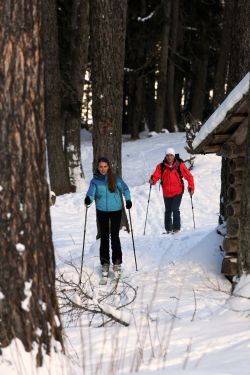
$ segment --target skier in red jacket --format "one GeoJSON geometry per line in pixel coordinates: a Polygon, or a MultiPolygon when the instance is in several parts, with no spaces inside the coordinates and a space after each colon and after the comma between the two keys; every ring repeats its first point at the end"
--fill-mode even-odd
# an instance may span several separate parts
{"type": "Polygon", "coordinates": [[[179,231],[181,227],[180,218],[180,212],[179,208],[181,203],[182,197],[184,190],[184,185],[182,177],[187,180],[188,184],[188,190],[191,196],[194,192],[194,179],[192,175],[188,169],[182,161],[176,159],[175,154],[175,150],[172,148],[168,148],[166,154],[165,158],[163,162],[158,164],[153,174],[150,179],[149,184],[154,185],[160,178],[161,180],[164,200],[165,206],[165,225],[166,233],[175,233],[179,231]]]}

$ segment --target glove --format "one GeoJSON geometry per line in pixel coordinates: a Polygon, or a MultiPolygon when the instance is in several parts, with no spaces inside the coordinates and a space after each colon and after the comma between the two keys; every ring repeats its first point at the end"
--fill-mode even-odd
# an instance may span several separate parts
{"type": "Polygon", "coordinates": [[[188,189],[190,196],[194,194],[194,192],[192,188],[190,186],[188,189]]]}
{"type": "Polygon", "coordinates": [[[152,177],[151,177],[148,182],[149,182],[150,185],[153,185],[153,182],[152,177]]]}
{"type": "Polygon", "coordinates": [[[84,202],[86,206],[90,205],[91,204],[91,200],[90,200],[89,196],[86,196],[84,202]]]}
{"type": "Polygon", "coordinates": [[[131,209],[132,205],[132,203],[129,199],[127,202],[126,200],[126,207],[127,209],[131,209]]]}

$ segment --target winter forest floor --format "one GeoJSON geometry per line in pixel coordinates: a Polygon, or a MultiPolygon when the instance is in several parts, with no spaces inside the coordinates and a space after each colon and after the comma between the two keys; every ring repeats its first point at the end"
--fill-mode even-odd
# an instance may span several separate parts
{"type": "MultiPolygon", "coordinates": [[[[175,235],[162,235],[164,211],[162,193],[157,183],[152,189],[145,236],[143,234],[149,190],[148,180],[157,163],[161,162],[168,147],[174,147],[184,160],[188,157],[185,147],[185,137],[184,133],[164,134],[143,138],[137,141],[124,141],[122,150],[123,158],[123,178],[130,187],[133,205],[131,212],[138,268],[136,273],[131,235],[121,230],[121,240],[123,252],[123,279],[118,285],[116,292],[107,298],[106,303],[117,307],[128,304],[116,311],[118,316],[128,323],[129,327],[116,323],[108,322],[108,318],[96,314],[84,313],[78,320],[76,314],[67,314],[63,316],[65,331],[65,342],[68,358],[65,366],[58,366],[58,371],[50,370],[50,374],[98,375],[129,374],[139,372],[145,375],[169,374],[174,375],[185,373],[189,375],[225,375],[234,374],[249,375],[250,335],[249,298],[231,296],[231,284],[220,272],[223,255],[220,249],[223,237],[217,234],[216,229],[218,221],[221,159],[214,155],[206,156],[196,155],[193,171],[196,187],[193,202],[196,228],[194,229],[190,198],[186,189],[181,206],[182,231],[175,235]],[[135,294],[137,299],[130,303],[135,294]]],[[[79,278],[74,266],[80,269],[85,211],[84,200],[85,194],[92,175],[92,146],[89,133],[82,132],[82,160],[86,181],[85,192],[58,196],[55,206],[51,208],[53,236],[58,275],[62,274],[69,280],[79,278]]],[[[93,299],[89,306],[115,288],[111,283],[104,287],[99,287],[99,240],[96,240],[95,207],[91,206],[88,211],[83,274],[83,281],[93,299]]],[[[245,278],[237,287],[235,293],[250,296],[249,279],[245,278]]],[[[72,301],[80,304],[80,298],[74,295],[72,301]]],[[[0,374],[15,374],[6,372],[2,373],[0,363],[0,374]]]]}

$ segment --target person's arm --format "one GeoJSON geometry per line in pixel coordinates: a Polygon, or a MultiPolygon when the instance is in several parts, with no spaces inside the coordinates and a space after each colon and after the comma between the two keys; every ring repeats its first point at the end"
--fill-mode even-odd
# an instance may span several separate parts
{"type": "Polygon", "coordinates": [[[91,180],[89,188],[86,194],[85,200],[85,204],[88,205],[92,203],[95,198],[96,191],[96,187],[95,183],[91,180]]]}
{"type": "Polygon", "coordinates": [[[121,192],[124,196],[126,201],[131,201],[131,198],[130,191],[127,184],[125,183],[121,177],[117,177],[117,187],[121,192]]]}
{"type": "Polygon", "coordinates": [[[158,164],[156,168],[149,181],[150,184],[152,185],[156,184],[158,180],[162,177],[161,174],[162,174],[161,171],[161,164],[158,164]]]}
{"type": "Polygon", "coordinates": [[[194,193],[195,188],[194,184],[194,180],[193,176],[184,163],[181,163],[180,166],[180,170],[183,177],[188,183],[188,190],[191,195],[194,193]]]}

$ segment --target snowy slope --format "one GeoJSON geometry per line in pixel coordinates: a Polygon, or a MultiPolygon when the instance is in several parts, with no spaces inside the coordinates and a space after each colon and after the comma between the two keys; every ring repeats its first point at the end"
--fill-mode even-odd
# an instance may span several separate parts
{"type": "MultiPolygon", "coordinates": [[[[146,236],[143,233],[149,189],[148,180],[157,163],[161,162],[168,147],[173,147],[185,159],[188,155],[184,149],[185,137],[183,133],[171,134],[167,133],[135,141],[123,142],[123,177],[130,187],[132,195],[133,205],[131,212],[134,234],[137,260],[139,271],[135,272],[135,267],[131,236],[125,232],[120,232],[124,257],[124,273],[131,284],[137,288],[137,300],[126,309],[131,318],[128,329],[117,324],[100,328],[88,327],[85,319],[81,321],[82,327],[70,327],[66,331],[69,340],[68,349],[77,364],[72,367],[73,374],[81,374],[83,365],[87,374],[115,374],[142,371],[147,374],[155,374],[166,373],[162,369],[166,368],[168,374],[175,374],[184,369],[190,374],[238,374],[239,365],[243,374],[250,374],[248,369],[250,340],[250,322],[246,314],[233,311],[229,294],[232,286],[220,273],[222,257],[220,246],[222,239],[215,231],[218,221],[221,159],[215,155],[205,156],[196,156],[194,168],[192,172],[195,178],[196,190],[193,199],[196,229],[194,231],[190,198],[186,191],[181,205],[182,231],[176,235],[163,235],[163,216],[164,212],[162,194],[158,185],[152,188],[146,231],[146,236]],[[84,348],[81,339],[81,329],[84,336],[84,348]]],[[[85,209],[83,205],[84,194],[71,194],[58,199],[56,206],[52,208],[53,234],[58,266],[63,267],[64,259],[71,259],[79,266],[81,252],[85,209]]],[[[98,257],[99,241],[96,241],[95,208],[90,207],[88,214],[84,264],[95,285],[98,283],[99,261],[98,257]]],[[[87,186],[92,176],[92,147],[90,141],[83,136],[82,148],[83,162],[87,186]]]]}
{"type": "MultiPolygon", "coordinates": [[[[70,316],[63,316],[65,328],[65,343],[68,355],[65,365],[55,365],[53,360],[51,366],[41,370],[38,374],[45,375],[48,370],[53,374],[91,375],[134,374],[138,372],[145,375],[180,374],[184,371],[188,375],[249,375],[250,328],[249,279],[245,278],[238,287],[237,293],[246,297],[230,297],[231,285],[220,273],[221,263],[223,255],[219,249],[223,238],[216,233],[219,208],[220,178],[220,158],[214,155],[204,156],[196,156],[194,168],[192,172],[195,178],[196,188],[193,200],[196,228],[194,230],[190,198],[186,190],[181,206],[182,231],[174,236],[162,234],[164,213],[162,193],[157,184],[152,189],[145,237],[143,233],[149,190],[148,180],[157,163],[161,162],[168,147],[173,147],[185,159],[188,155],[184,149],[185,137],[183,133],[171,134],[166,133],[134,141],[124,141],[123,146],[123,176],[131,190],[133,205],[131,211],[138,268],[136,273],[131,235],[121,230],[121,239],[123,251],[123,280],[118,287],[118,294],[108,301],[115,307],[131,299],[132,289],[127,287],[127,282],[137,293],[136,301],[116,313],[122,314],[130,323],[128,328],[116,323],[98,327],[101,319],[94,318],[90,324],[91,316],[86,314],[78,321],[70,321],[70,316]]],[[[64,272],[68,278],[77,279],[78,275],[68,263],[72,263],[80,269],[85,211],[83,202],[89,182],[92,177],[92,146],[89,134],[82,133],[82,159],[86,180],[85,193],[63,195],[57,198],[56,205],[51,208],[53,235],[58,273],[64,272]]],[[[111,284],[103,288],[98,286],[99,274],[99,243],[96,239],[95,209],[92,205],[88,211],[83,274],[83,281],[88,277],[93,288],[93,298],[98,299],[106,292],[112,289],[111,284]]],[[[9,362],[0,363],[0,374],[16,374],[9,362]]],[[[17,373],[34,374],[27,368],[17,373]]]]}

